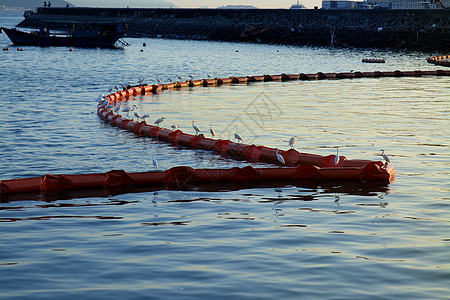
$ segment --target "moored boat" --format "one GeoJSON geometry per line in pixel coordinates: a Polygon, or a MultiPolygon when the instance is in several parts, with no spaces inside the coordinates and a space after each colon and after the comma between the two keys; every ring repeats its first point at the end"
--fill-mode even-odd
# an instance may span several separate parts
{"type": "Polygon", "coordinates": [[[42,27],[37,31],[27,32],[21,31],[15,28],[11,29],[9,28],[1,27],[0,31],[3,31],[7,35],[14,45],[21,46],[55,46],[78,47],[89,47],[114,48],[118,40],[125,36],[126,24],[124,23],[90,23],[88,24],[72,24],[73,29],[63,33],[51,33],[46,27],[42,27]]]}

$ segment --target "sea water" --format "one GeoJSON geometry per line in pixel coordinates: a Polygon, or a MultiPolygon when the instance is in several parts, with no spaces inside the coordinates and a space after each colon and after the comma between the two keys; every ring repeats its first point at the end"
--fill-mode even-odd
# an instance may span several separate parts
{"type": "MultiPolygon", "coordinates": [[[[339,153],[349,159],[382,160],[380,149],[385,150],[396,170],[396,180],[387,186],[374,186],[363,183],[344,185],[332,182],[316,185],[303,182],[260,185],[184,186],[182,190],[148,190],[84,196],[74,194],[24,199],[3,196],[0,206],[0,298],[7,299],[308,299],[448,299],[450,278],[449,153],[450,77],[431,77],[407,78],[366,78],[343,80],[273,82],[184,89],[130,98],[127,105],[137,105],[140,114],[150,113],[149,123],[163,116],[168,118],[160,125],[167,128],[175,122],[185,132],[193,134],[192,121],[208,136],[210,125],[221,139],[232,139],[236,131],[246,143],[288,149],[288,140],[296,134],[299,138],[295,146],[298,151],[323,155],[339,153]]],[[[22,47],[25,51],[17,51],[4,34],[0,34],[0,45],[11,50],[0,52],[0,121],[0,180],[40,176],[46,174],[79,174],[105,172],[118,169],[130,172],[153,171],[152,159],[157,159],[161,170],[182,165],[198,168],[227,168],[250,165],[267,168],[270,164],[238,161],[202,150],[178,148],[148,137],[141,137],[106,124],[96,114],[96,98],[116,84],[136,84],[141,77],[148,84],[190,79],[289,73],[434,70],[442,68],[427,63],[426,58],[439,53],[359,49],[341,49],[181,40],[125,38],[130,46],[119,49],[86,49],[58,47],[22,47]],[[384,58],[386,64],[364,64],[362,58],[384,58]]],[[[1,12],[1,26],[12,27],[22,20],[22,12],[1,12]]]]}

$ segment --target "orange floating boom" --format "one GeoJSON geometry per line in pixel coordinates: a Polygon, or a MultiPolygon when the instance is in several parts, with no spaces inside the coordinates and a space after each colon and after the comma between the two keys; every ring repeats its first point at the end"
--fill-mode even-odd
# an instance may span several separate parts
{"type": "MultiPolygon", "coordinates": [[[[293,149],[286,151],[278,150],[289,167],[277,168],[254,168],[250,166],[242,168],[222,169],[195,169],[188,167],[175,167],[166,171],[159,172],[127,173],[121,170],[98,174],[64,175],[46,175],[41,177],[7,180],[1,181],[1,194],[29,192],[58,191],[78,189],[101,188],[118,186],[151,185],[198,183],[209,183],[233,181],[297,180],[304,179],[335,180],[380,181],[387,183],[392,182],[395,178],[395,170],[393,166],[380,161],[360,160],[349,160],[340,155],[337,166],[335,163],[335,155],[323,156],[298,152],[293,149]]],[[[156,137],[160,140],[189,147],[207,150],[242,159],[262,161],[279,164],[275,149],[261,146],[238,144],[228,140],[216,140],[207,138],[201,134],[197,136],[186,134],[179,130],[174,131],[149,125],[145,122],[137,122],[124,118],[120,115],[116,115],[102,107],[98,107],[98,115],[107,122],[114,126],[133,132],[138,135],[156,137]]],[[[134,86],[106,97],[110,103],[126,100],[135,95],[155,94],[163,90],[199,86],[220,86],[224,84],[246,84],[259,81],[263,82],[272,81],[336,79],[395,77],[450,76],[450,71],[445,70],[427,71],[396,71],[390,72],[350,72],[344,73],[288,74],[236,77],[195,80],[147,86],[134,86]]],[[[448,60],[450,56],[441,56],[428,59],[432,63],[448,60]]]]}
{"type": "MultiPolygon", "coordinates": [[[[224,155],[226,154],[234,158],[245,159],[251,161],[260,161],[279,164],[276,154],[276,149],[262,146],[248,145],[241,143],[235,143],[229,140],[217,140],[208,138],[201,134],[197,135],[187,134],[179,130],[174,131],[148,124],[144,121],[140,122],[136,122],[133,120],[126,119],[120,115],[116,115],[111,111],[99,106],[98,109],[98,115],[104,120],[112,125],[134,133],[138,135],[158,138],[158,140],[180,145],[191,148],[213,151],[224,155]]],[[[368,160],[347,160],[345,156],[339,156],[339,163],[335,166],[335,155],[324,156],[305,153],[300,153],[293,148],[287,151],[279,150],[285,161],[288,166],[306,165],[311,166],[339,168],[354,167],[364,167],[369,164],[375,162],[368,160]]],[[[382,166],[382,161],[377,161],[382,166]]]]}
{"type": "Polygon", "coordinates": [[[441,56],[437,56],[429,57],[427,60],[428,63],[433,63],[431,64],[439,65],[443,66],[450,67],[450,55],[443,55],[441,56]]]}
{"type": "Polygon", "coordinates": [[[183,187],[187,184],[256,181],[256,182],[282,180],[282,181],[308,179],[333,180],[344,180],[377,181],[388,183],[394,179],[394,169],[392,165],[383,165],[378,162],[367,163],[364,167],[341,167],[331,168],[303,165],[285,168],[255,168],[251,166],[240,168],[236,167],[229,169],[196,169],[184,166],[175,167],[165,171],[130,173],[120,170],[115,170],[104,173],[72,175],[53,175],[47,174],[40,177],[6,180],[1,181],[1,194],[41,192],[58,192],[68,190],[77,190],[132,186],[167,186],[183,187]]]}
{"type": "MultiPolygon", "coordinates": [[[[216,140],[207,138],[201,134],[196,136],[184,133],[180,130],[173,131],[165,128],[161,128],[142,122],[126,119],[120,115],[116,115],[105,108],[98,106],[98,115],[112,126],[116,126],[134,133],[138,135],[154,137],[160,140],[192,148],[197,148],[212,151],[233,157],[250,161],[255,160],[279,164],[276,154],[276,149],[254,145],[238,144],[228,140],[216,140]]],[[[401,71],[397,70],[392,72],[358,72],[338,73],[292,74],[269,75],[222,78],[206,79],[147,86],[133,87],[128,90],[117,92],[107,97],[111,103],[119,101],[128,100],[130,96],[138,94],[136,89],[140,90],[140,94],[150,93],[154,94],[167,89],[177,89],[185,87],[233,84],[256,82],[299,80],[346,79],[353,78],[406,77],[435,76],[450,76],[450,71],[437,70],[433,71],[401,71]]],[[[366,168],[379,168],[378,172],[384,173],[384,180],[392,181],[395,176],[395,169],[390,165],[384,164],[380,161],[360,160],[348,160],[343,155],[339,157],[337,166],[335,162],[335,155],[323,156],[298,152],[293,149],[286,151],[279,150],[287,166],[311,166],[318,167],[325,178],[365,180],[378,180],[381,176],[363,175],[359,171],[366,168]]]]}

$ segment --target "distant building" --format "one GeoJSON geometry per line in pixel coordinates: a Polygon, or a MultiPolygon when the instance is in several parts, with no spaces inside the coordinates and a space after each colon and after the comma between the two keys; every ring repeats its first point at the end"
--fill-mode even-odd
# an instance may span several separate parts
{"type": "Polygon", "coordinates": [[[363,2],[359,1],[339,0],[322,0],[322,8],[325,9],[440,9],[450,7],[450,0],[364,0],[363,2]]]}
{"type": "Polygon", "coordinates": [[[363,6],[370,8],[378,8],[399,9],[441,9],[449,6],[450,2],[449,0],[365,0],[363,6]]]}
{"type": "Polygon", "coordinates": [[[341,0],[323,0],[322,3],[322,8],[325,9],[351,9],[360,8],[362,3],[362,2],[353,1],[341,0]],[[359,6],[358,4],[359,2],[359,6]]]}

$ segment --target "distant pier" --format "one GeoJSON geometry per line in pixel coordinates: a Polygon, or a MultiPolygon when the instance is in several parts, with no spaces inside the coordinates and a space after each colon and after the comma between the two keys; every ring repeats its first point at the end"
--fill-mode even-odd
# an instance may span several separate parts
{"type": "Polygon", "coordinates": [[[111,8],[38,8],[37,13],[30,15],[17,26],[22,27],[37,28],[45,21],[52,21],[52,29],[68,29],[67,22],[126,22],[128,26],[128,37],[152,37],[225,41],[235,41],[280,44],[341,47],[406,49],[413,50],[436,51],[450,52],[450,9],[434,10],[325,10],[321,9],[307,10],[269,9],[174,9],[111,8]]]}

